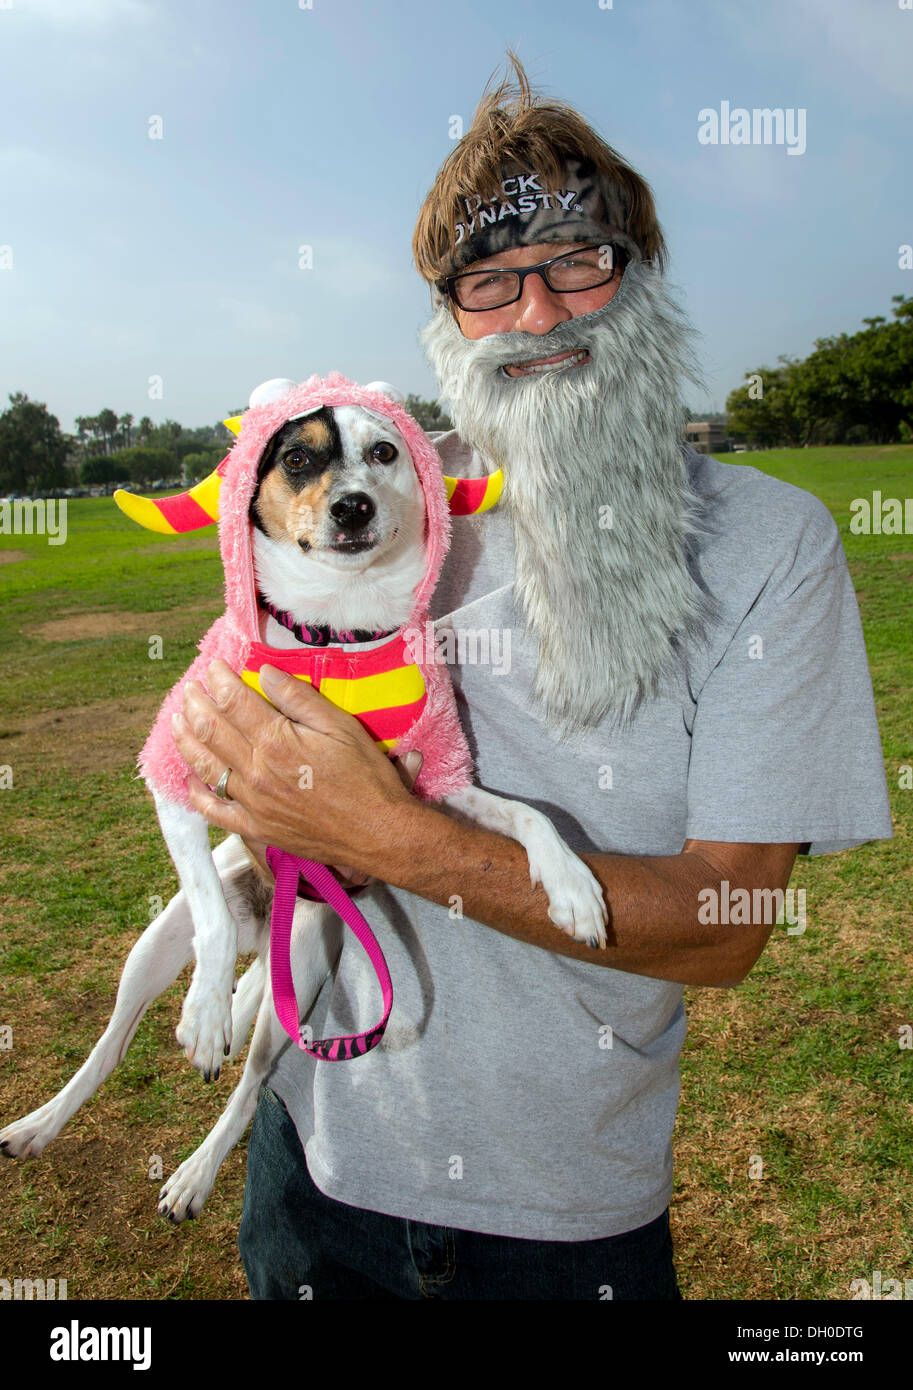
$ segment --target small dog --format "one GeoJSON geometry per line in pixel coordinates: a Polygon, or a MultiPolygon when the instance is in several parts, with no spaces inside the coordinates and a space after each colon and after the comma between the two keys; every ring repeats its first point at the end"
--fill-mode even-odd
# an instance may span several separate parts
{"type": "MultiPolygon", "coordinates": [[[[243,1074],[214,1130],[161,1189],[159,1210],[175,1223],[199,1214],[222,1162],[251,1121],[259,1090],[287,1039],[273,1007],[269,962],[269,912],[275,885],[236,834],[210,852],[207,821],[189,805],[183,782],[188,770],[174,745],[170,721],[189,677],[205,682],[206,669],[215,655],[224,658],[256,690],[261,664],[285,665],[356,714],[382,748],[398,757],[414,747],[424,758],[412,791],[477,824],[517,839],[527,851],[532,884],[543,884],[552,920],[576,939],[604,947],[607,915],[599,883],[539,811],[471,786],[471,765],[449,680],[441,665],[417,659],[408,642],[409,623],[420,631],[450,537],[447,493],[434,448],[385,382],[359,388],[335,373],[323,380],[269,382],[253,393],[235,447],[214,476],[176,500],[117,499],[144,524],[171,532],[210,523],[218,510],[228,609],[200,644],[200,656],[166,698],[140,760],[182,888],[140,937],[127,958],[110,1023],[83,1067],[52,1101],[0,1132],[0,1152],[11,1157],[37,1156],[123,1058],[145,1010],[195,956],[196,966],[176,1035],[188,1058],[210,1080],[242,1047],[257,1020],[243,1074]],[[258,954],[232,993],[238,952],[258,954]],[[155,522],[149,507],[165,516],[165,525],[155,522]]],[[[300,1018],[304,1020],[341,951],[344,926],[327,904],[297,898],[290,954],[300,1018]]]]}

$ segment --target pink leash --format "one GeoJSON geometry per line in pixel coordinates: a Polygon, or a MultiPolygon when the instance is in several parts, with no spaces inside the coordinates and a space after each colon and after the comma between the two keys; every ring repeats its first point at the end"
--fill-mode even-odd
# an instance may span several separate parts
{"type": "Polygon", "coordinates": [[[271,975],[274,1004],[277,1015],[285,1031],[299,1048],[322,1060],[348,1060],[364,1055],[379,1043],[386,1028],[393,1001],[392,984],[383,953],[368,923],[328,867],[317,862],[295,856],[271,846],[266,849],[266,857],[276,881],[271,920],[271,975]],[[310,1045],[305,1042],[300,1029],[300,1015],[292,976],[290,952],[291,930],[300,876],[311,884],[321,899],[330,905],[353,931],[366,952],[375,970],[382,990],[384,1011],[381,1021],[370,1031],[341,1037],[316,1040],[310,1045]]]}

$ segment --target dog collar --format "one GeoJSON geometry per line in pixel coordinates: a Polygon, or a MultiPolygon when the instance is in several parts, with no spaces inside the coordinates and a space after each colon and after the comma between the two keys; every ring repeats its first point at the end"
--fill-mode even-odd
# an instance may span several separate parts
{"type": "Polygon", "coordinates": [[[305,645],[318,647],[375,641],[391,635],[398,629],[369,631],[359,629],[353,630],[337,630],[325,625],[307,625],[296,623],[289,614],[276,608],[258,591],[256,596],[258,605],[266,611],[281,625],[291,632],[299,642],[305,645]]]}

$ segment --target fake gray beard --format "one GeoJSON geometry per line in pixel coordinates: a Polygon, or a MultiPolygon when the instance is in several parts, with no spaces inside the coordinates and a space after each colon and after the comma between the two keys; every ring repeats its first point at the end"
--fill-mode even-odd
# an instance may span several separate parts
{"type": "Polygon", "coordinates": [[[545,335],[517,332],[467,340],[444,304],[420,334],[461,438],[504,472],[503,502],[512,520],[516,562],[514,595],[539,652],[532,697],[538,713],[559,739],[596,726],[610,715],[622,725],[630,721],[645,695],[655,695],[680,664],[684,642],[701,637],[710,603],[689,574],[686,558],[688,537],[701,530],[699,505],[691,487],[680,443],[684,416],[680,393],[684,377],[703,387],[692,345],[696,332],[655,269],[632,260],[615,295],[603,308],[559,324],[545,335]],[[500,367],[579,348],[589,350],[591,362],[539,375],[509,378],[500,367]]]}

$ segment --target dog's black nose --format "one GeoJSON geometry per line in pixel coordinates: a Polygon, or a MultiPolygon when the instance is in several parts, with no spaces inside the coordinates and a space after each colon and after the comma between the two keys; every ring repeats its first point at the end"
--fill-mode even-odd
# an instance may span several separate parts
{"type": "Polygon", "coordinates": [[[363,493],[351,493],[340,498],[330,508],[330,514],[337,523],[349,530],[357,530],[368,524],[375,515],[376,508],[371,498],[363,493]]]}

